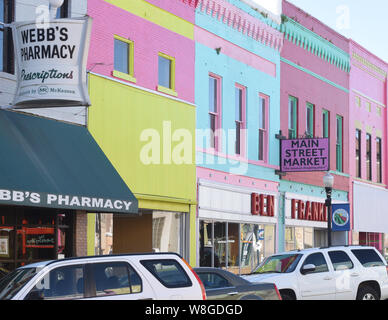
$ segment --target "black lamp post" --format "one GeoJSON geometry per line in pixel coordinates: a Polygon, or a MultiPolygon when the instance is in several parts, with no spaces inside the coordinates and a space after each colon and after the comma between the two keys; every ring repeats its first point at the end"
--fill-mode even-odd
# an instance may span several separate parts
{"type": "Polygon", "coordinates": [[[334,178],[328,171],[323,178],[323,181],[325,188],[327,199],[326,197],[325,205],[327,208],[327,213],[328,233],[328,247],[332,246],[331,245],[331,208],[332,202],[331,195],[334,182],[334,178]]]}

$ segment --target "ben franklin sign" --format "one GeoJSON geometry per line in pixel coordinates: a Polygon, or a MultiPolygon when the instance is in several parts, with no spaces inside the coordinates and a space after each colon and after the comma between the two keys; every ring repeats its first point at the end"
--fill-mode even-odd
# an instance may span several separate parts
{"type": "Polygon", "coordinates": [[[281,149],[280,170],[282,172],[297,172],[320,171],[329,171],[330,167],[329,162],[329,138],[308,138],[306,139],[294,139],[288,140],[286,139],[280,140],[281,149]]]}
{"type": "Polygon", "coordinates": [[[17,91],[14,103],[15,108],[48,107],[77,106],[90,106],[86,83],[86,65],[89,46],[91,22],[89,16],[81,18],[52,20],[46,25],[33,22],[17,22],[12,25],[17,67],[17,91]]]}

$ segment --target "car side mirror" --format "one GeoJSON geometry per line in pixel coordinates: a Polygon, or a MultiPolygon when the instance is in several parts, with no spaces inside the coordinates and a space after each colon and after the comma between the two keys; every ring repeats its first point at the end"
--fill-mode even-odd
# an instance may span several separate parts
{"type": "Polygon", "coordinates": [[[303,275],[313,272],[316,270],[316,266],[313,264],[307,264],[302,267],[301,272],[303,275]]]}

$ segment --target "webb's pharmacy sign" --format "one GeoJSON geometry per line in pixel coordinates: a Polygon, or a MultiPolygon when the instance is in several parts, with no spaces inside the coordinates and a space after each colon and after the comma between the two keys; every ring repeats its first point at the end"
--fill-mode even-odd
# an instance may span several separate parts
{"type": "Polygon", "coordinates": [[[17,92],[14,102],[15,108],[75,106],[90,105],[86,82],[86,67],[90,38],[91,18],[87,17],[69,19],[59,19],[53,20],[46,24],[37,24],[33,22],[17,22],[12,25],[17,67],[17,92]]]}

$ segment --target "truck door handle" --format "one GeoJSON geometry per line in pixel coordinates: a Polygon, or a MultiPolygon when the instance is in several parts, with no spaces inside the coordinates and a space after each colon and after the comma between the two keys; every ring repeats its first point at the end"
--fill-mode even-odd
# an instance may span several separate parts
{"type": "Polygon", "coordinates": [[[237,292],[229,292],[228,295],[232,295],[230,296],[236,295],[239,293],[237,292]]]}
{"type": "Polygon", "coordinates": [[[352,273],[351,276],[353,277],[357,277],[360,275],[357,273],[352,273]]]}
{"type": "Polygon", "coordinates": [[[332,280],[333,278],[329,276],[327,276],[322,279],[326,280],[332,280]]]}

